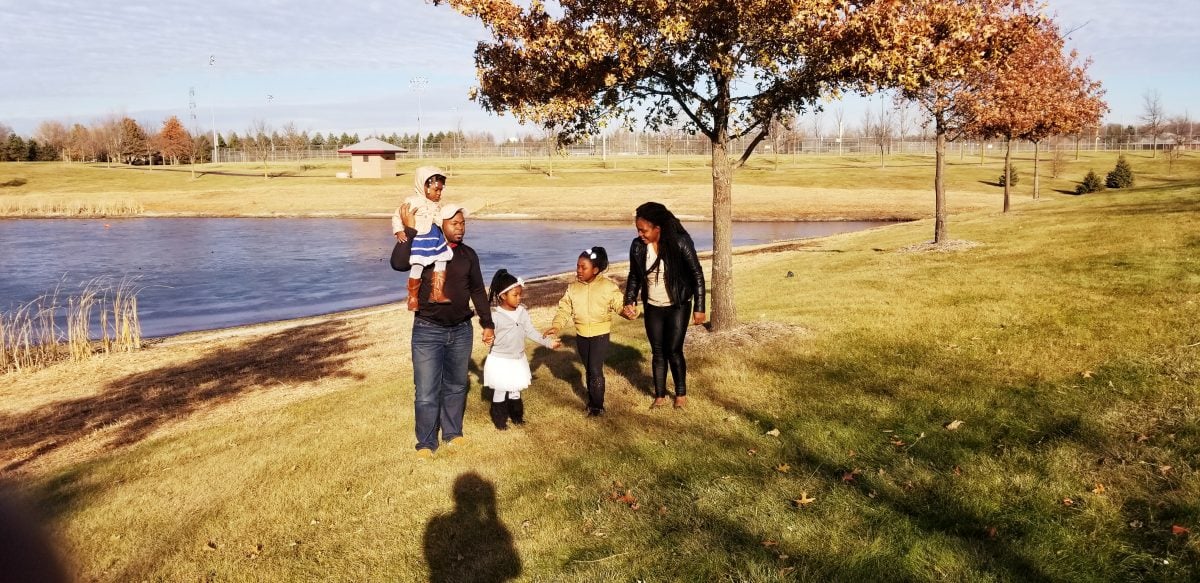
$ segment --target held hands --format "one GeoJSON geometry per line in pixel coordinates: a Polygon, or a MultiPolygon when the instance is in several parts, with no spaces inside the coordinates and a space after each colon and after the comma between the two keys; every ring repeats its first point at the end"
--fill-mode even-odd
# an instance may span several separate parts
{"type": "MultiPolygon", "coordinates": [[[[555,327],[552,327],[545,330],[543,334],[543,338],[545,338],[557,335],[559,329],[555,327]]],[[[560,339],[554,338],[551,343],[550,348],[553,349],[557,349],[562,347],[562,343],[560,339]]]]}
{"type": "Polygon", "coordinates": [[[482,331],[482,340],[485,345],[489,347],[493,345],[495,338],[495,330],[491,328],[484,328],[482,331]]]}
{"type": "Polygon", "coordinates": [[[706,317],[704,312],[693,312],[693,325],[701,325],[705,323],[706,317]]]}
{"type": "Polygon", "coordinates": [[[633,304],[628,304],[623,307],[620,313],[620,315],[628,320],[632,320],[636,319],[637,315],[636,306],[633,304]]]}

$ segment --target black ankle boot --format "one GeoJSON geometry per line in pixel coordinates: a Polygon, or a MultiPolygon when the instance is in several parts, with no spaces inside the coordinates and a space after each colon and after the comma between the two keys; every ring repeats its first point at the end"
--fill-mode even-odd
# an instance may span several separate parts
{"type": "Polygon", "coordinates": [[[490,406],[490,415],[494,425],[499,430],[507,430],[508,407],[506,402],[492,402],[490,406]]]}
{"type": "Polygon", "coordinates": [[[524,418],[524,399],[509,399],[507,402],[510,416],[514,424],[518,425],[522,425],[525,423],[524,418]]]}

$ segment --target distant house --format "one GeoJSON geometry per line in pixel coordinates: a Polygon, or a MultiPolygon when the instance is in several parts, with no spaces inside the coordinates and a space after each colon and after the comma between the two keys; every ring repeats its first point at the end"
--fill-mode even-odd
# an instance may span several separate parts
{"type": "Polygon", "coordinates": [[[405,148],[399,147],[375,138],[369,138],[360,142],[338,150],[338,154],[350,154],[352,163],[351,172],[351,178],[380,178],[396,176],[395,162],[397,154],[408,153],[405,148]]]}

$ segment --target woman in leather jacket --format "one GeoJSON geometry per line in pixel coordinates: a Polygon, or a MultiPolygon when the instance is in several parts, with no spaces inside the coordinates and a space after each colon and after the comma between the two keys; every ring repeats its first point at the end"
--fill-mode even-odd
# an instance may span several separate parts
{"type": "Polygon", "coordinates": [[[625,290],[623,315],[630,318],[636,316],[636,304],[640,299],[644,306],[645,327],[652,352],[652,370],[654,386],[654,400],[650,408],[660,407],[666,403],[666,374],[669,367],[675,388],[675,408],[682,408],[687,402],[686,363],[683,352],[684,340],[689,323],[699,325],[705,323],[705,279],[692,239],[676,217],[662,204],[648,201],[637,208],[635,218],[638,237],[633,240],[630,251],[630,269],[625,290]]]}

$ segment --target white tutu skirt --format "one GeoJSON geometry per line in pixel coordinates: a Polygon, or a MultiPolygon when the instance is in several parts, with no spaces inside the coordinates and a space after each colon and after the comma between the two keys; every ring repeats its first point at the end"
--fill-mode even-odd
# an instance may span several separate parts
{"type": "Polygon", "coordinates": [[[531,374],[527,358],[509,358],[489,354],[486,358],[483,370],[483,385],[497,391],[506,391],[511,392],[520,391],[528,387],[531,382],[531,374]]]}

